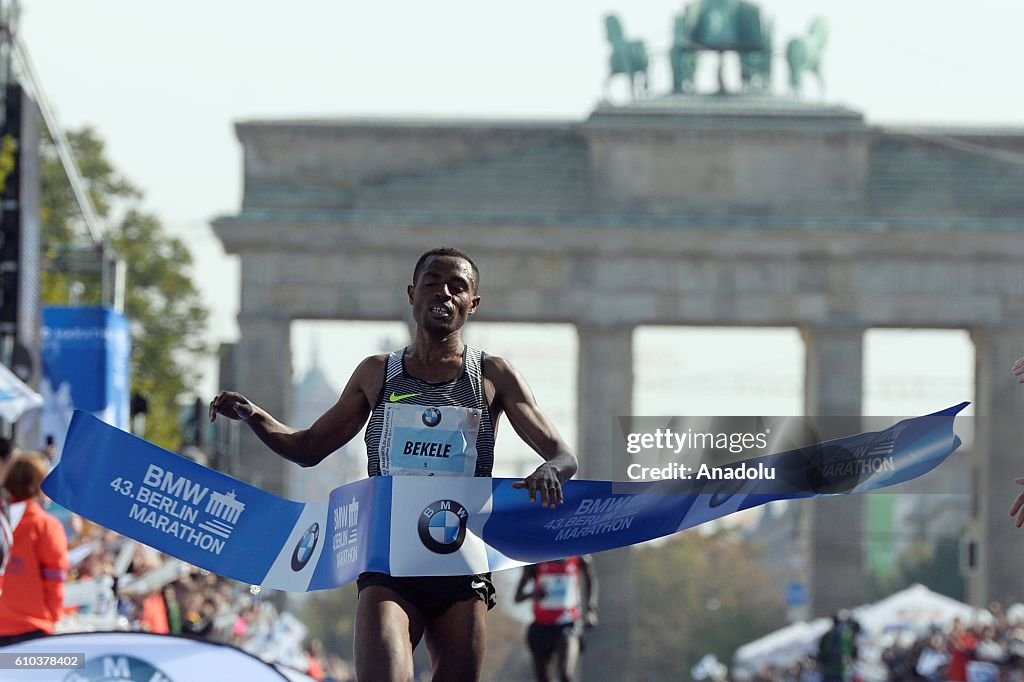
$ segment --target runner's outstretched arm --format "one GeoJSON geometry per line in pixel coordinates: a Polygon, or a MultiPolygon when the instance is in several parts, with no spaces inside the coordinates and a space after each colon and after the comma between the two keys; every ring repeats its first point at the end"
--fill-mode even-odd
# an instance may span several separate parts
{"type": "MultiPolygon", "coordinates": [[[[1024,525],[1024,490],[1016,498],[1009,511],[1011,517],[1016,516],[1015,524],[1018,528],[1024,525]]],[[[1012,368],[1012,373],[1017,378],[1020,383],[1024,383],[1024,356],[1016,361],[1012,368]]],[[[1014,484],[1024,485],[1024,476],[1014,480],[1014,484]]]]}
{"type": "Polygon", "coordinates": [[[510,423],[520,438],[546,461],[532,474],[513,486],[528,489],[532,503],[539,496],[543,507],[555,506],[563,502],[561,484],[575,474],[578,468],[578,460],[561,438],[553,424],[541,411],[531,390],[521,375],[504,359],[488,355],[487,377],[493,382],[496,392],[495,401],[506,414],[510,423]]]}
{"type": "Polygon", "coordinates": [[[533,582],[535,577],[536,571],[535,565],[526,565],[523,569],[514,597],[514,602],[519,603],[535,596],[535,591],[526,592],[527,586],[533,582]]]}
{"type": "Polygon", "coordinates": [[[231,419],[244,421],[261,440],[275,453],[303,467],[314,466],[353,438],[366,422],[382,381],[384,355],[365,358],[354,372],[336,404],[330,408],[307,429],[296,429],[280,422],[274,416],[239,393],[227,391],[220,393],[211,403],[209,413],[212,422],[218,414],[231,419]],[[372,391],[375,384],[377,391],[372,391]]]}
{"type": "Polygon", "coordinates": [[[1013,375],[1018,378],[1018,383],[1024,383],[1024,356],[1016,361],[1012,369],[1013,375]]]}

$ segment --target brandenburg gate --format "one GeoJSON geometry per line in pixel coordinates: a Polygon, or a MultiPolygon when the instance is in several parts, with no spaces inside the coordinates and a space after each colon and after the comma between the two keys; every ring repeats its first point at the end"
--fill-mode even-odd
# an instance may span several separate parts
{"type": "MultiPolygon", "coordinates": [[[[870,328],[937,328],[970,330],[976,353],[976,414],[992,417],[973,442],[975,517],[980,550],[971,590],[979,601],[1024,597],[1024,541],[1006,514],[1016,490],[1011,479],[1024,474],[1024,393],[1008,372],[1024,347],[1024,168],[984,150],[1024,153],[1024,130],[895,128],[868,125],[859,111],[762,95],[711,97],[671,95],[622,106],[601,105],[579,122],[517,122],[398,120],[251,121],[235,126],[244,154],[244,194],[240,211],[214,222],[226,251],[241,258],[240,338],[234,353],[236,388],[287,421],[292,377],[289,334],[292,320],[403,320],[408,312],[404,293],[415,258],[427,248],[450,244],[473,254],[483,270],[481,321],[573,324],[578,332],[578,453],[585,478],[611,478],[616,417],[632,412],[634,329],[640,325],[796,327],[806,345],[805,414],[857,416],[862,412],[864,332],[870,328]]],[[[799,503],[811,505],[809,584],[812,612],[817,615],[864,602],[863,500],[853,496],[799,503]]],[[[612,644],[628,637],[634,589],[628,549],[600,560],[602,626],[593,637],[612,644]]],[[[242,449],[252,482],[280,493],[286,464],[246,432],[242,449]]],[[[631,673],[629,650],[595,643],[586,658],[609,679],[628,679],[631,673]]]]}

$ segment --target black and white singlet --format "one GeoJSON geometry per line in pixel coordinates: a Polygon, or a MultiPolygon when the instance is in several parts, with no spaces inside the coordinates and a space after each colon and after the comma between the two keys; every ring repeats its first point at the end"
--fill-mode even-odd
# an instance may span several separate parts
{"type": "Polygon", "coordinates": [[[484,394],[482,376],[483,352],[466,345],[463,355],[463,369],[455,380],[434,384],[406,374],[404,363],[405,348],[394,351],[387,357],[385,381],[366,428],[365,437],[368,458],[367,475],[491,476],[493,465],[494,427],[484,394]]]}

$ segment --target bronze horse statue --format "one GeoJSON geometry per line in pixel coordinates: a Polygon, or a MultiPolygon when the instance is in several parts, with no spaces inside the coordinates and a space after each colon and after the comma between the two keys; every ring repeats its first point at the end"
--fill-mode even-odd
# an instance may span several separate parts
{"type": "Polygon", "coordinates": [[[638,40],[628,41],[625,36],[621,23],[615,14],[609,14],[606,18],[606,34],[612,50],[609,62],[610,72],[604,87],[605,99],[609,99],[608,95],[609,83],[614,76],[620,74],[625,75],[629,78],[631,98],[636,100],[647,96],[648,80],[647,72],[649,64],[647,52],[643,41],[638,40]]]}
{"type": "Polygon", "coordinates": [[[824,83],[821,72],[822,55],[827,38],[827,27],[823,19],[815,18],[811,24],[806,37],[793,39],[787,44],[786,57],[789,67],[790,75],[789,82],[791,90],[794,95],[800,95],[804,71],[811,73],[817,78],[820,92],[824,93],[824,83]]]}

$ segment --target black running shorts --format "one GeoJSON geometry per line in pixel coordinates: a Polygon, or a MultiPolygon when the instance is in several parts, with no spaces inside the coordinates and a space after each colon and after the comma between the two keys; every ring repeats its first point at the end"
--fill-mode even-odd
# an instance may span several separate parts
{"type": "Polygon", "coordinates": [[[545,625],[534,623],[530,624],[527,631],[527,643],[530,650],[537,659],[544,660],[553,655],[560,645],[562,641],[580,634],[579,622],[574,623],[545,625]]]}
{"type": "Polygon", "coordinates": [[[357,586],[359,591],[371,586],[381,586],[391,590],[415,606],[428,621],[441,615],[456,602],[470,600],[479,600],[484,602],[489,610],[494,607],[496,601],[495,590],[489,573],[465,576],[396,577],[376,572],[364,572],[357,578],[357,586]]]}

